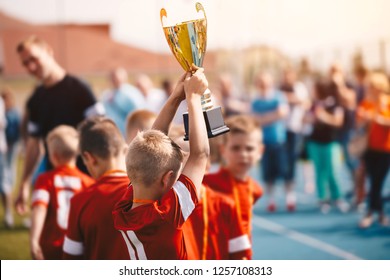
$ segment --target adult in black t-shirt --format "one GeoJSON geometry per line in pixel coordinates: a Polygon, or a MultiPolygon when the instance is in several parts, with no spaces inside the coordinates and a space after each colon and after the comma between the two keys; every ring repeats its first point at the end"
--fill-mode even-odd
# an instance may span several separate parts
{"type": "Polygon", "coordinates": [[[62,124],[70,125],[75,127],[86,117],[98,114],[103,114],[104,110],[101,105],[99,106],[91,90],[87,85],[76,78],[67,74],[65,70],[58,64],[53,55],[52,49],[46,42],[35,36],[31,36],[22,42],[17,46],[17,52],[23,65],[30,74],[42,82],[42,85],[38,86],[28,101],[26,108],[27,130],[27,135],[25,159],[22,177],[19,187],[19,194],[16,201],[16,209],[19,214],[24,214],[27,210],[27,204],[33,171],[40,157],[43,144],[47,134],[55,127],[62,124]]]}

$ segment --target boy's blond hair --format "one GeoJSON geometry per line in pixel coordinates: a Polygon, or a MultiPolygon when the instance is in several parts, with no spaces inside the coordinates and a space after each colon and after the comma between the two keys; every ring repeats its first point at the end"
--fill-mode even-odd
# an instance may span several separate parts
{"type": "Polygon", "coordinates": [[[386,94],[390,94],[390,85],[388,77],[383,73],[378,71],[371,73],[368,77],[368,82],[372,87],[381,92],[386,94]]]}
{"type": "MultiPolygon", "coordinates": [[[[151,122],[155,120],[157,116],[155,113],[148,110],[136,110],[128,115],[127,117],[126,124],[126,134],[127,138],[133,135],[135,136],[138,131],[142,131],[146,130],[151,129],[151,122]]],[[[132,139],[128,139],[126,140],[130,140],[132,139]]]]}
{"type": "Polygon", "coordinates": [[[230,131],[230,132],[224,135],[223,140],[223,144],[226,144],[227,141],[229,136],[231,135],[240,133],[245,134],[249,134],[253,132],[258,132],[260,137],[260,142],[262,142],[263,134],[262,136],[262,131],[259,124],[256,122],[254,118],[248,115],[238,115],[227,118],[225,123],[229,127],[230,131]]]}
{"type": "Polygon", "coordinates": [[[49,132],[46,138],[46,142],[48,147],[49,153],[54,153],[62,163],[66,163],[76,158],[78,154],[79,137],[78,133],[76,129],[70,126],[66,125],[59,125],[49,132]]]}
{"type": "Polygon", "coordinates": [[[181,167],[183,160],[183,156],[181,148],[165,134],[157,130],[146,130],[148,131],[139,132],[130,144],[126,158],[126,162],[127,174],[132,181],[148,186],[152,185],[162,174],[171,170],[177,175],[181,167]]]}

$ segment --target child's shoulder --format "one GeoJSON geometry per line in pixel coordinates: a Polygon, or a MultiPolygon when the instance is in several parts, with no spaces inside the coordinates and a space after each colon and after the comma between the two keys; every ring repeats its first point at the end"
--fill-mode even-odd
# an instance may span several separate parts
{"type": "Polygon", "coordinates": [[[222,168],[218,171],[219,172],[204,175],[203,183],[213,189],[219,191],[224,192],[222,189],[230,188],[231,184],[230,177],[231,175],[229,170],[222,168]]]}

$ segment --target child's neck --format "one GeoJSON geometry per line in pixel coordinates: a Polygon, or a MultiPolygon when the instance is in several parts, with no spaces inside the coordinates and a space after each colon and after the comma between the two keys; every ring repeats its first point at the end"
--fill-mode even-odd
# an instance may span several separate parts
{"type": "Polygon", "coordinates": [[[241,172],[234,171],[231,167],[230,169],[227,165],[227,167],[225,167],[233,177],[234,178],[238,180],[243,181],[247,180],[249,176],[249,173],[247,171],[241,172]]]}
{"type": "Polygon", "coordinates": [[[76,161],[71,161],[69,162],[56,162],[52,164],[56,167],[55,168],[67,167],[70,168],[75,168],[76,166],[76,161]]]}
{"type": "Polygon", "coordinates": [[[156,188],[152,186],[146,187],[136,183],[133,187],[133,204],[132,208],[145,204],[147,204],[151,203],[160,199],[161,195],[160,193],[156,192],[156,188]]]}
{"type": "Polygon", "coordinates": [[[111,172],[112,171],[126,171],[125,160],[123,159],[112,158],[112,159],[105,160],[101,162],[100,167],[97,173],[97,178],[99,178],[111,172]]]}

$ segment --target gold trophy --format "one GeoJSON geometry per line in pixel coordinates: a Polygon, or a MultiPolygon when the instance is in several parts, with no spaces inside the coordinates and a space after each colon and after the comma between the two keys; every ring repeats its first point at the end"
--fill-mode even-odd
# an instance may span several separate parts
{"type": "MultiPolygon", "coordinates": [[[[172,52],[185,71],[190,71],[192,64],[202,68],[206,48],[207,38],[207,18],[202,4],[196,2],[196,8],[197,12],[202,11],[205,18],[182,22],[172,26],[164,26],[163,21],[163,17],[167,17],[167,12],[163,7],[160,12],[160,17],[166,39],[172,52]]],[[[229,131],[229,128],[225,125],[222,114],[221,107],[214,107],[211,100],[211,93],[208,88],[204,93],[201,99],[203,112],[205,120],[209,139],[229,131]]],[[[188,118],[188,113],[184,113],[183,116],[185,131],[184,141],[189,139],[188,118]]]]}

